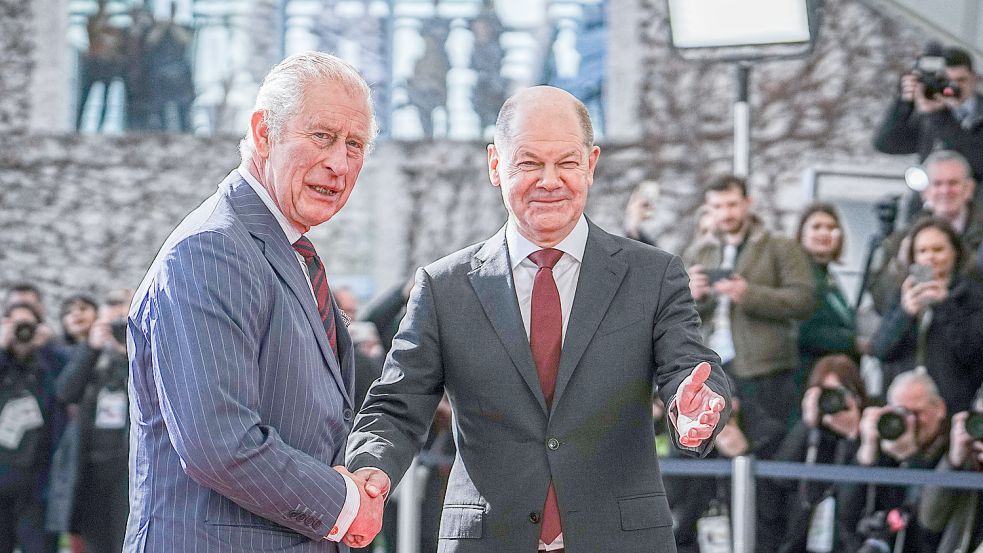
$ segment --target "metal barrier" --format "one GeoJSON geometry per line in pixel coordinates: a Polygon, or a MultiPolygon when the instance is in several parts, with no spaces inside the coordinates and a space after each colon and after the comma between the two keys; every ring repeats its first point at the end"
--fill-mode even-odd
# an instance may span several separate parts
{"type": "MultiPolygon", "coordinates": [[[[797,463],[757,460],[750,457],[704,460],[664,457],[659,459],[662,476],[732,476],[732,499],[733,553],[753,553],[755,544],[755,478],[760,478],[908,486],[929,486],[962,489],[983,489],[983,472],[940,472],[929,469],[912,469],[797,463]]],[[[419,553],[419,539],[421,488],[431,466],[450,466],[454,457],[424,453],[414,461],[399,487],[394,492],[394,498],[398,503],[398,553],[419,553]]]]}

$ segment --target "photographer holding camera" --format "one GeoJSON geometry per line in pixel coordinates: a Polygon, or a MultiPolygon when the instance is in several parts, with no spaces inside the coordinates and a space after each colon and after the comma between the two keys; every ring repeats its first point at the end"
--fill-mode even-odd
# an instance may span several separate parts
{"type": "Polygon", "coordinates": [[[53,392],[53,382],[61,368],[58,353],[48,342],[53,333],[43,324],[41,314],[34,305],[26,303],[9,303],[0,319],[0,551],[13,551],[18,544],[23,553],[40,553],[52,550],[55,538],[44,531],[43,504],[46,488],[51,445],[63,423],[63,414],[53,392]]]}
{"type": "MultiPolygon", "coordinates": [[[[980,500],[980,490],[956,490],[943,488],[925,487],[919,505],[919,518],[925,528],[942,534],[937,553],[968,553],[978,551],[983,543],[983,504],[980,500]]],[[[972,410],[958,413],[952,419],[949,450],[937,466],[939,471],[963,470],[970,471],[983,471],[983,387],[977,391],[972,410]]]]}
{"type": "Polygon", "coordinates": [[[972,167],[973,178],[979,182],[983,177],[983,97],[976,92],[977,77],[972,68],[972,60],[968,52],[959,48],[942,48],[936,43],[929,43],[911,71],[902,76],[899,89],[899,94],[891,106],[875,138],[874,145],[877,150],[889,154],[918,154],[922,161],[937,147],[958,151],[966,157],[972,167]]]}
{"type": "Polygon", "coordinates": [[[968,410],[975,391],[983,382],[983,371],[979,371],[979,360],[983,358],[983,284],[964,274],[965,254],[959,238],[951,225],[941,218],[926,218],[917,223],[908,235],[908,258],[913,261],[893,307],[883,319],[871,342],[871,353],[883,361],[885,384],[900,372],[922,366],[935,381],[950,412],[968,410]]]}
{"type": "Polygon", "coordinates": [[[63,403],[79,403],[78,467],[59,467],[59,469],[76,471],[74,494],[59,495],[65,503],[49,507],[49,518],[69,521],[68,528],[57,529],[80,534],[88,553],[108,553],[121,551],[128,512],[128,491],[127,468],[129,421],[127,396],[128,362],[126,351],[126,319],[132,290],[119,290],[108,295],[88,335],[87,342],[76,346],[72,357],[57,380],[55,387],[58,397],[63,403]]]}
{"type": "MultiPolygon", "coordinates": [[[[850,357],[843,353],[820,357],[809,375],[801,405],[802,419],[795,425],[782,442],[775,459],[782,461],[845,465],[850,463],[857,450],[861,413],[866,403],[866,393],[858,366],[850,357]]],[[[775,485],[784,488],[787,504],[773,508],[780,516],[777,532],[782,538],[779,553],[831,552],[843,550],[842,537],[851,535],[853,528],[840,518],[844,511],[837,506],[842,502],[841,496],[847,485],[801,481],[796,494],[795,481],[775,480],[775,485]]]]}
{"type": "MultiPolygon", "coordinates": [[[[932,378],[922,371],[908,371],[897,376],[888,389],[888,405],[881,407],[869,407],[864,409],[860,424],[860,445],[854,460],[861,466],[924,468],[935,467],[948,447],[948,423],[946,407],[932,378]]],[[[903,551],[921,552],[934,550],[934,536],[922,528],[918,519],[912,515],[911,509],[917,502],[919,487],[878,486],[869,485],[866,489],[859,486],[852,488],[844,500],[845,518],[857,521],[857,536],[851,538],[865,544],[861,551],[891,551],[890,543],[899,540],[903,542],[903,551]]]]}

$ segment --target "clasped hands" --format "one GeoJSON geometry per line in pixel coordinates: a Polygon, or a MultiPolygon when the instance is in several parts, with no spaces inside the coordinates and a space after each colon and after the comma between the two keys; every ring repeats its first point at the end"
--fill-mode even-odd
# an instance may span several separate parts
{"type": "Polygon", "coordinates": [[[352,473],[342,466],[334,466],[335,470],[351,479],[359,489],[360,499],[359,510],[342,541],[351,547],[356,548],[368,547],[382,527],[383,511],[386,498],[390,491],[391,480],[383,471],[373,468],[365,468],[359,469],[352,473]]]}

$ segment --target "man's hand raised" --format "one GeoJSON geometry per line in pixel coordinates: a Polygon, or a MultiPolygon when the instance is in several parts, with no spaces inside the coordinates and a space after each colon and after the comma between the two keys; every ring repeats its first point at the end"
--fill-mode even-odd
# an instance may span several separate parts
{"type": "Polygon", "coordinates": [[[675,420],[676,429],[679,435],[679,444],[688,447],[698,447],[711,436],[720,419],[720,412],[725,408],[725,401],[723,397],[709,388],[705,383],[711,372],[710,363],[702,362],[694,368],[692,372],[681,384],[677,392],[676,399],[677,416],[675,420]]]}

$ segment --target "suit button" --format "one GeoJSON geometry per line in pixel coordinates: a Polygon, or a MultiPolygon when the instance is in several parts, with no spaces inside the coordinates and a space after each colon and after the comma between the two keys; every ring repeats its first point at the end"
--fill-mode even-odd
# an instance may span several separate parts
{"type": "Polygon", "coordinates": [[[529,519],[531,523],[538,524],[540,521],[540,514],[537,512],[531,512],[529,515],[529,519]]]}
{"type": "Polygon", "coordinates": [[[555,451],[555,450],[559,449],[560,445],[560,441],[555,438],[550,438],[547,442],[547,447],[551,450],[555,451]]]}
{"type": "Polygon", "coordinates": [[[353,418],[353,411],[350,409],[346,408],[343,412],[343,419],[346,421],[351,421],[353,418]]]}

